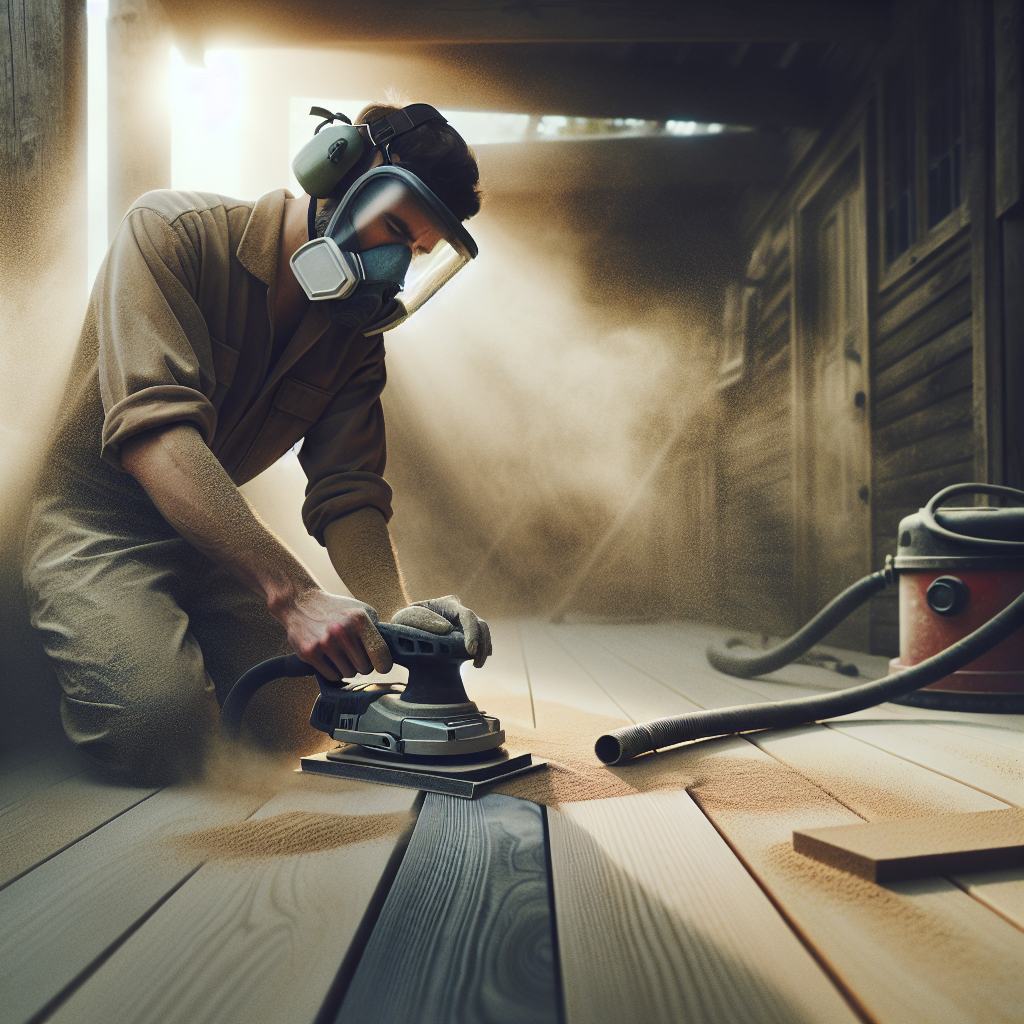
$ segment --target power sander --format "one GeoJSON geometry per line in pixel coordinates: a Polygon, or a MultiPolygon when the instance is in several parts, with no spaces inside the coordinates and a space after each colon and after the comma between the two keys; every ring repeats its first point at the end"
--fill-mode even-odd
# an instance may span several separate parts
{"type": "Polygon", "coordinates": [[[376,626],[391,652],[394,663],[409,669],[409,678],[403,689],[388,684],[362,683],[339,685],[326,680],[294,653],[265,661],[246,672],[231,689],[221,711],[221,724],[230,735],[238,737],[245,709],[257,689],[277,678],[315,675],[321,690],[310,715],[310,725],[341,742],[334,750],[300,758],[300,770],[470,798],[495,782],[545,766],[546,762],[526,753],[512,755],[504,748],[505,734],[497,718],[481,712],[465,691],[460,672],[461,663],[470,659],[463,633],[453,632],[442,636],[403,625],[381,623],[376,626]]]}

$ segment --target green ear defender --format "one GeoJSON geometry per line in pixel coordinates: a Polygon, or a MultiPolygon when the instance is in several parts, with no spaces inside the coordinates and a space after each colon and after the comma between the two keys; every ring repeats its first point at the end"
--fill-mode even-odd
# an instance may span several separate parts
{"type": "Polygon", "coordinates": [[[316,130],[315,134],[296,155],[292,162],[292,168],[296,178],[305,193],[314,198],[323,199],[330,197],[344,177],[356,164],[365,152],[367,144],[359,130],[350,123],[331,123],[338,119],[349,121],[342,114],[333,114],[321,107],[313,107],[310,113],[326,119],[316,130]]]}

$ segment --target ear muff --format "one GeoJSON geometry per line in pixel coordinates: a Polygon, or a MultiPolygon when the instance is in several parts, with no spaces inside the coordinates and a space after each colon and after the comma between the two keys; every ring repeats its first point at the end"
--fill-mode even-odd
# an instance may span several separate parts
{"type": "Polygon", "coordinates": [[[348,124],[330,124],[323,127],[305,144],[292,161],[292,168],[298,182],[306,194],[319,199],[329,198],[347,173],[353,168],[364,154],[367,144],[358,129],[348,124]]]}

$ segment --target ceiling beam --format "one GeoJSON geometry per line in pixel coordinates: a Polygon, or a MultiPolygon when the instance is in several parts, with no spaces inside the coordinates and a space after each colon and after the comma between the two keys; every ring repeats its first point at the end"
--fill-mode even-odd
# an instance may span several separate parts
{"type": "Polygon", "coordinates": [[[556,0],[381,0],[369,4],[363,0],[162,0],[168,15],[180,35],[200,38],[207,45],[298,45],[339,46],[358,42],[379,45],[406,43],[704,41],[717,40],[758,41],[879,39],[889,29],[890,0],[647,0],[593,0],[585,3],[556,0]]]}
{"type": "Polygon", "coordinates": [[[779,184],[785,174],[787,157],[784,142],[776,133],[746,132],[687,138],[650,137],[495,144],[475,148],[485,192],[492,195],[630,190],[641,187],[682,189],[687,186],[769,184],[779,184]]]}

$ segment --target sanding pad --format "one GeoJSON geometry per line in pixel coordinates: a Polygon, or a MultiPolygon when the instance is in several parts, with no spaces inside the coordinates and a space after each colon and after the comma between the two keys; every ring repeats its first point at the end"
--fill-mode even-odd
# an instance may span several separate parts
{"type": "Polygon", "coordinates": [[[302,757],[300,763],[302,771],[433,792],[471,799],[484,789],[504,779],[546,766],[547,762],[528,753],[512,755],[501,747],[490,759],[453,764],[435,764],[411,763],[368,753],[367,748],[352,744],[344,744],[338,748],[324,753],[302,757]]]}

